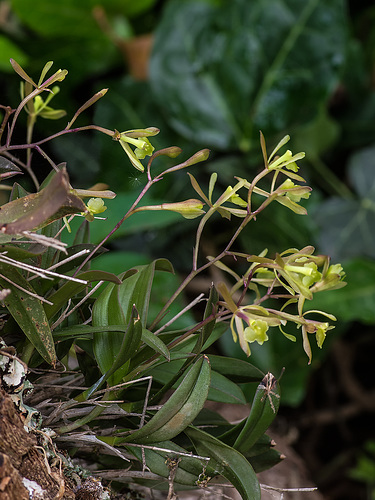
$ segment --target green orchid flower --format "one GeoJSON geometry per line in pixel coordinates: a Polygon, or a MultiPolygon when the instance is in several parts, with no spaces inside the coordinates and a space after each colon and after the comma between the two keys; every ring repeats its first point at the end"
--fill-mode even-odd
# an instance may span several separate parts
{"type": "Polygon", "coordinates": [[[85,214],[87,220],[91,221],[94,220],[94,216],[97,214],[103,213],[107,208],[104,204],[104,202],[102,198],[90,198],[87,204],[86,205],[88,212],[89,213],[85,214]]]}
{"type": "Polygon", "coordinates": [[[129,158],[133,166],[139,171],[144,172],[144,167],[140,161],[142,159],[153,154],[154,148],[147,137],[158,135],[159,129],[152,127],[144,129],[139,129],[131,130],[121,133],[116,130],[113,139],[119,142],[129,158]],[[135,146],[134,151],[130,145],[135,146]]]}
{"type": "Polygon", "coordinates": [[[290,140],[290,136],[286,135],[277,145],[269,157],[267,162],[269,170],[280,170],[284,168],[284,167],[293,172],[298,172],[299,168],[295,162],[305,157],[305,153],[301,152],[293,155],[291,151],[287,150],[282,156],[278,157],[276,155],[277,151],[286,144],[290,140]]]}

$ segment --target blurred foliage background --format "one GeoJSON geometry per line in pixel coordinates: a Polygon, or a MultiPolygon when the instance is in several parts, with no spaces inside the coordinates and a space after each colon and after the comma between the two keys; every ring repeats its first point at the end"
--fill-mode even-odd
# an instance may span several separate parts
{"type": "MultiPolygon", "coordinates": [[[[271,253],[310,244],[344,266],[349,286],[333,293],[327,292],[310,307],[327,310],[339,318],[322,351],[315,351],[312,366],[308,367],[301,348],[275,333],[271,341],[254,349],[251,362],[278,375],[284,365],[282,408],[278,431],[293,436],[293,443],[323,493],[330,499],[372,498],[374,457],[369,450],[374,439],[375,392],[373,366],[375,307],[375,7],[372,2],[336,0],[136,0],[1,0],[0,5],[0,79],[1,104],[15,106],[19,99],[19,79],[8,62],[11,56],[32,75],[37,75],[47,60],[53,60],[56,68],[66,68],[70,73],[53,105],[67,110],[68,120],[82,103],[101,88],[108,87],[110,92],[79,120],[78,126],[93,123],[121,131],[155,125],[162,130],[152,143],[158,148],[174,145],[182,147],[186,157],[203,147],[211,148],[211,160],[193,171],[203,185],[213,171],[217,171],[223,188],[232,183],[234,175],[251,179],[261,164],[259,129],[263,132],[271,149],[284,134],[290,134],[292,151],[306,151],[306,159],[300,163],[302,174],[314,189],[311,199],[306,202],[309,217],[296,216],[282,206],[269,207],[254,225],[242,233],[239,243],[243,251],[257,253],[267,247],[271,253]]],[[[103,181],[119,194],[110,204],[107,225],[95,221],[91,226],[93,240],[98,242],[121,217],[145,181],[142,175],[132,170],[120,147],[107,137],[89,133],[65,136],[50,144],[49,151],[59,161],[66,161],[73,186],[84,188],[103,181]]],[[[195,222],[179,225],[179,215],[157,212],[137,215],[111,241],[112,252],[96,259],[96,267],[116,272],[158,257],[168,257],[182,277],[190,268],[195,222]]],[[[150,202],[180,200],[194,195],[184,171],[159,183],[150,202]]],[[[204,237],[208,255],[218,253],[230,229],[220,219],[204,237]]],[[[39,121],[36,133],[45,137],[60,129],[62,122],[39,121]]],[[[228,355],[242,357],[241,352],[229,337],[217,348],[228,355]]],[[[179,279],[169,277],[160,280],[155,296],[165,293],[179,279]]],[[[38,174],[42,180],[47,167],[39,160],[38,174]]],[[[214,276],[206,276],[201,285],[205,291],[214,276]]]]}

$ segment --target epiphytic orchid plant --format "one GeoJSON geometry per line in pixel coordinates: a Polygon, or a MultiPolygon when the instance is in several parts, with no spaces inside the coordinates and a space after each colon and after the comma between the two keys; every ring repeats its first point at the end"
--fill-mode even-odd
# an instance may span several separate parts
{"type": "MultiPolygon", "coordinates": [[[[234,339],[249,357],[251,342],[272,341],[271,332],[279,330],[290,340],[297,340],[290,328],[300,329],[306,354],[311,363],[310,334],[314,335],[320,348],[335,318],[328,312],[305,309],[315,293],[344,286],[344,272],[339,264],[331,265],[328,257],[314,254],[314,248],[288,249],[268,258],[266,250],[259,255],[236,251],[237,238],[247,224],[261,223],[261,213],[274,201],[300,215],[307,214],[300,200],[308,198],[311,190],[298,173],[297,161],[304,157],[304,153],[278,152],[290,140],[287,135],[268,157],[264,137],[260,135],[264,166],[252,179],[237,178],[217,196],[217,173],[212,173],[206,194],[195,177],[188,171],[192,188],[199,197],[148,205],[144,202],[146,193],[166,176],[206,160],[210,152],[205,149],[154,176],[153,161],[164,156],[174,159],[182,153],[176,146],[155,151],[150,141],[160,131],[153,127],[122,132],[93,125],[72,128],[79,115],[105,95],[108,89],[103,89],[82,105],[63,130],[41,140],[33,141],[33,131],[39,119],[62,119],[65,113],[49,106],[68,71],[59,70],[47,78],[52,62],[45,65],[37,84],[15,61],[10,62],[23,81],[21,102],[17,109],[1,105],[0,150],[0,175],[3,180],[26,171],[35,184],[35,193],[28,193],[17,183],[11,189],[10,200],[0,208],[0,280],[3,321],[0,367],[3,385],[17,402],[32,432],[48,425],[47,456],[62,459],[54,446],[74,447],[77,456],[89,450],[89,461],[95,470],[108,467],[96,475],[111,480],[141,483],[152,488],[167,488],[170,500],[177,489],[218,488],[229,481],[246,500],[260,500],[260,487],[255,473],[279,462],[283,458],[266,432],[276,415],[280,403],[279,382],[271,373],[265,374],[248,362],[207,354],[205,350],[230,328],[234,339]],[[102,252],[109,238],[137,212],[172,211],[188,219],[200,218],[196,233],[191,270],[157,313],[150,309],[155,272],[173,273],[172,263],[163,258],[125,270],[120,275],[91,269],[91,259],[102,252]],[[93,219],[108,210],[103,200],[117,196],[102,183],[85,189],[72,188],[65,164],[56,164],[44,149],[44,145],[60,136],[89,131],[103,133],[121,145],[133,167],[146,176],[146,182],[127,211],[99,244],[91,244],[87,227],[93,219]],[[224,420],[215,421],[203,411],[206,400],[247,404],[238,381],[259,384],[248,416],[236,425],[224,420]],[[211,266],[216,266],[233,280],[231,288],[223,282],[214,283],[207,295],[201,294],[167,321],[166,314],[192,280],[211,266]],[[219,253],[202,261],[202,244],[206,225],[216,216],[234,220],[232,234],[219,253]],[[42,369],[50,366],[64,369],[54,372],[65,392],[45,395],[45,402],[34,409],[32,397],[25,406],[22,401],[26,377],[32,378],[40,402],[48,385],[45,379],[27,373],[30,367],[42,369]],[[188,327],[173,329],[176,320],[204,300],[206,304],[203,317],[188,327]],[[13,144],[14,131],[22,111],[28,114],[25,144],[13,144]],[[51,166],[51,174],[41,182],[33,166],[34,155],[39,155],[51,166]],[[84,217],[70,248],[63,239],[73,217],[84,217]],[[235,264],[240,260],[246,263],[247,271],[241,276],[235,264]],[[112,457],[110,462],[105,460],[103,450],[112,457]],[[19,374],[16,384],[11,374],[19,374]]],[[[63,467],[71,472],[74,466],[66,459],[63,467]]],[[[84,477],[85,472],[74,469],[77,476],[84,477]]]]}

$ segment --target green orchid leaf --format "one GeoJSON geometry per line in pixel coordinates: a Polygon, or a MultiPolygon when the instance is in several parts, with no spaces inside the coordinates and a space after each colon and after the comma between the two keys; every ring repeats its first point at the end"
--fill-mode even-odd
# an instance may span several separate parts
{"type": "Polygon", "coordinates": [[[253,457],[264,453],[272,449],[276,446],[276,442],[270,437],[266,434],[263,434],[250,449],[246,452],[245,456],[249,459],[251,457],[253,457]]]}
{"type": "MultiPolygon", "coordinates": [[[[136,307],[141,319],[144,329],[146,325],[150,295],[155,270],[174,272],[171,264],[165,259],[158,259],[147,265],[139,266],[120,275],[123,280],[122,284],[117,287],[111,284],[105,289],[95,302],[93,310],[93,326],[104,326],[114,324],[127,324],[134,306],[136,307]]],[[[102,373],[107,372],[111,367],[121,345],[123,335],[113,333],[102,333],[95,335],[93,346],[95,355],[102,373]]],[[[116,376],[120,378],[126,373],[128,368],[125,364],[122,368],[122,376],[119,371],[116,376]]]]}
{"type": "MultiPolygon", "coordinates": [[[[49,301],[54,305],[45,304],[45,311],[48,319],[52,319],[67,302],[71,298],[83,291],[88,285],[70,281],[68,281],[49,297],[49,301]]],[[[108,281],[119,285],[121,281],[118,277],[111,273],[93,270],[80,273],[75,278],[81,279],[89,283],[97,281],[108,281]]]]}
{"type": "MultiPolygon", "coordinates": [[[[203,326],[201,330],[195,346],[192,351],[197,354],[201,352],[203,346],[209,338],[213,331],[216,323],[216,319],[213,319],[208,323],[203,326]]],[[[219,295],[214,286],[212,284],[204,313],[203,320],[205,320],[216,313],[218,308],[219,295]]]]}
{"type": "Polygon", "coordinates": [[[75,233],[74,236],[73,246],[76,245],[85,244],[89,244],[90,242],[90,223],[85,219],[84,218],[81,224],[80,224],[75,233]]]}
{"type": "MultiPolygon", "coordinates": [[[[225,333],[229,328],[228,324],[223,322],[219,323],[215,323],[214,327],[211,333],[201,348],[201,352],[205,351],[225,333]]],[[[180,344],[177,348],[187,352],[192,352],[197,342],[195,335],[180,344]]]]}
{"type": "Polygon", "coordinates": [[[12,201],[16,199],[21,198],[29,194],[19,183],[15,182],[12,187],[12,190],[9,199],[9,201],[12,201]]]}
{"type": "Polygon", "coordinates": [[[159,476],[167,481],[170,473],[170,468],[168,468],[168,458],[170,461],[178,455],[180,459],[174,478],[173,485],[175,490],[184,489],[188,486],[195,488],[197,487],[197,481],[200,475],[205,471],[203,462],[198,458],[186,456],[189,452],[172,441],[158,442],[158,449],[153,450],[145,448],[144,452],[139,448],[129,447],[125,448],[139,460],[142,461],[142,452],[144,453],[146,464],[150,471],[159,476]],[[181,455],[176,454],[181,452],[181,455]]]}
{"type": "MultiPolygon", "coordinates": [[[[191,357],[193,350],[197,343],[196,336],[192,336],[173,348],[173,350],[170,354],[172,360],[168,363],[163,362],[155,366],[150,370],[150,374],[157,380],[163,384],[167,384],[169,380],[179,372],[186,361],[187,358],[191,357]]],[[[224,323],[216,323],[210,336],[203,346],[201,352],[205,351],[227,331],[228,325],[224,323]]],[[[159,336],[163,341],[167,345],[181,335],[181,331],[175,332],[168,332],[159,336]]],[[[149,357],[146,353],[140,353],[132,362],[132,366],[135,367],[149,357]]]]}
{"type": "Polygon", "coordinates": [[[347,28],[346,9],[342,0],[333,0],[328,4],[321,0],[309,0],[297,4],[291,0],[271,0],[267,2],[260,0],[234,0],[230,2],[204,2],[184,0],[169,2],[157,27],[150,68],[151,84],[157,100],[168,113],[170,125],[185,137],[196,142],[223,149],[233,149],[233,144],[245,151],[258,144],[259,129],[268,136],[313,119],[339,81],[341,67],[345,60],[347,28]],[[169,70],[173,60],[173,73],[169,70]]]}
{"type": "MultiPolygon", "coordinates": [[[[215,371],[211,371],[211,382],[208,396],[208,400],[226,403],[239,404],[246,404],[246,400],[242,391],[237,384],[233,382],[228,378],[215,371]]],[[[167,384],[182,368],[186,359],[189,355],[189,352],[185,353],[179,360],[175,358],[176,353],[171,354],[171,361],[165,364],[165,362],[153,367],[148,373],[157,381],[162,384],[167,384]]],[[[179,379],[174,382],[173,387],[177,388],[181,382],[182,378],[181,376],[179,379]]],[[[239,360],[233,360],[236,362],[239,360]]]]}
{"type": "Polygon", "coordinates": [[[251,448],[263,435],[267,430],[275,418],[280,404],[279,383],[272,374],[267,373],[260,383],[254,396],[250,412],[238,437],[233,445],[234,448],[243,453],[248,452],[251,448]]]}
{"type": "Polygon", "coordinates": [[[121,325],[110,325],[99,327],[101,326],[83,325],[76,325],[72,326],[69,326],[53,332],[53,339],[60,341],[71,339],[93,339],[94,334],[99,333],[110,331],[111,332],[120,332],[125,333],[127,329],[127,326],[121,325]]]}
{"type": "MultiPolygon", "coordinates": [[[[38,263],[41,269],[47,269],[61,257],[59,256],[66,254],[57,250],[53,246],[44,247],[44,252],[42,254],[41,258],[38,263]]],[[[54,238],[55,236],[60,230],[62,226],[62,220],[58,219],[44,227],[40,230],[40,234],[48,238],[54,238]]],[[[40,290],[43,295],[51,288],[56,285],[55,280],[43,280],[40,284],[40,290]]],[[[42,247],[44,246],[40,244],[34,245],[38,247],[42,247]]]]}
{"type": "Polygon", "coordinates": [[[35,293],[34,289],[18,270],[11,266],[0,263],[0,286],[4,289],[10,289],[11,293],[4,299],[4,304],[25,335],[38,352],[46,361],[54,366],[56,362],[56,356],[54,343],[48,320],[41,302],[37,297],[29,295],[35,293]]]}
{"type": "MultiPolygon", "coordinates": [[[[117,370],[122,368],[137,349],[140,343],[142,334],[142,326],[140,318],[135,307],[133,307],[132,313],[129,322],[123,335],[122,343],[118,352],[113,361],[112,365],[106,373],[89,389],[84,394],[84,399],[87,399],[107,381],[111,379],[112,375],[116,373],[117,370]]],[[[116,383],[116,379],[114,379],[114,384],[116,383]]]]}
{"type": "Polygon", "coordinates": [[[126,318],[130,313],[133,304],[135,304],[140,315],[144,328],[146,325],[151,289],[155,271],[163,271],[165,272],[174,273],[172,264],[166,259],[157,259],[150,264],[136,267],[137,273],[130,277],[126,281],[126,285],[120,287],[119,292],[119,299],[126,318]]]}
{"type": "Polygon", "coordinates": [[[269,449],[263,453],[249,457],[246,453],[246,455],[251,465],[256,473],[259,473],[265,470],[267,470],[273,467],[282,461],[286,457],[276,449],[269,449]]]}
{"type": "MultiPolygon", "coordinates": [[[[109,283],[106,288],[100,295],[96,301],[93,308],[93,326],[105,326],[115,324],[127,325],[126,318],[120,304],[118,294],[118,286],[109,283]]],[[[98,333],[94,336],[93,349],[100,371],[104,374],[110,369],[122,344],[124,335],[120,333],[106,331],[102,333],[98,333]]],[[[128,367],[125,363],[116,375],[110,382],[116,384],[127,373],[128,367]]],[[[125,283],[126,279],[122,282],[125,283]]]]}
{"type": "Polygon", "coordinates": [[[167,347],[161,339],[150,331],[144,328],[143,327],[142,334],[142,340],[147,346],[151,347],[154,351],[159,353],[160,354],[168,361],[170,361],[170,353],[167,347]]]}
{"type": "Polygon", "coordinates": [[[207,408],[203,408],[202,410],[196,418],[192,424],[197,427],[210,425],[224,427],[232,426],[225,418],[216,412],[207,408]]]}
{"type": "Polygon", "coordinates": [[[246,404],[246,399],[242,391],[238,385],[219,373],[212,370],[211,375],[211,383],[208,398],[210,401],[214,401],[218,402],[236,404],[246,404]]]}
{"type": "Polygon", "coordinates": [[[20,261],[25,261],[29,259],[32,259],[43,254],[46,250],[45,246],[39,245],[31,246],[27,249],[12,245],[11,243],[7,245],[0,245],[0,252],[5,253],[7,257],[20,261]]]}
{"type": "MultiPolygon", "coordinates": [[[[66,254],[61,255],[61,261],[69,257],[73,256],[83,250],[93,251],[97,246],[89,243],[82,243],[80,244],[76,244],[68,248],[67,249],[66,254]]],[[[88,254],[86,253],[79,257],[59,266],[57,271],[62,274],[67,274],[74,270],[87,258],[88,254]]],[[[107,249],[100,247],[93,255],[93,259],[107,253],[107,249]]]]}
{"type": "MultiPolygon", "coordinates": [[[[163,353],[162,350],[164,349],[161,345],[159,346],[154,345],[154,339],[148,336],[144,336],[142,339],[145,345],[141,347],[139,351],[132,359],[130,365],[131,370],[137,369],[140,365],[146,361],[155,354],[155,351],[161,353],[167,360],[167,352],[163,353]]],[[[174,331],[160,334],[155,337],[164,343],[165,349],[168,349],[167,345],[171,342],[179,337],[183,332],[179,331],[174,331]]],[[[178,358],[180,359],[184,357],[187,357],[192,354],[190,353],[180,355],[176,349],[171,352],[168,351],[168,356],[170,360],[178,358]]],[[[181,362],[177,369],[178,370],[182,367],[183,362],[181,362]]],[[[164,365],[164,359],[160,364],[164,365]]],[[[157,366],[159,363],[156,363],[157,366]]]]}
{"type": "Polygon", "coordinates": [[[259,382],[263,379],[264,373],[253,365],[245,361],[225,356],[209,355],[209,359],[213,370],[225,376],[229,379],[236,383],[259,382]]]}
{"type": "Polygon", "coordinates": [[[252,467],[245,457],[237,451],[223,443],[209,434],[197,428],[189,427],[185,432],[192,441],[198,454],[212,458],[210,459],[209,466],[215,469],[216,473],[220,474],[230,481],[240,494],[243,500],[260,500],[261,496],[259,483],[252,467]]]}
{"type": "Polygon", "coordinates": [[[196,417],[202,409],[207,397],[210,383],[210,365],[207,356],[200,356],[194,362],[186,373],[175,391],[168,400],[144,426],[125,437],[116,439],[118,444],[128,442],[146,444],[169,440],[181,433],[196,417]]]}

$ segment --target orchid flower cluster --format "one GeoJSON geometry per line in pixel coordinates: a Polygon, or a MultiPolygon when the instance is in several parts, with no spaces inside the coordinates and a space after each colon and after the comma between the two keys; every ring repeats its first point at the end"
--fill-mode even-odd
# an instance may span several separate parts
{"type": "MultiPolygon", "coordinates": [[[[304,311],[305,300],[311,300],[315,292],[340,288],[347,284],[343,281],[345,274],[340,264],[332,265],[328,256],[314,255],[314,249],[311,245],[300,250],[293,248],[278,254],[273,258],[266,257],[267,249],[261,255],[257,256],[230,251],[230,247],[244,226],[256,217],[270,203],[275,200],[297,214],[303,215],[308,212],[299,202],[310,197],[311,187],[301,185],[306,181],[297,173],[299,168],[296,162],[306,155],[302,152],[294,154],[289,150],[278,157],[277,152],[290,140],[290,136],[284,136],[268,158],[264,138],[261,133],[261,145],[264,162],[264,168],[251,183],[245,179],[236,177],[237,182],[233,187],[229,185],[214,202],[214,191],[217,180],[217,173],[212,173],[206,196],[195,177],[188,173],[192,187],[200,198],[152,206],[139,207],[134,211],[149,210],[171,210],[179,213],[186,218],[202,217],[197,232],[193,262],[193,270],[197,270],[198,255],[200,239],[205,225],[212,216],[217,213],[224,218],[238,217],[243,220],[234,236],[220,257],[208,257],[209,262],[230,273],[237,281],[230,291],[224,283],[219,283],[217,287],[222,296],[222,313],[226,318],[230,313],[230,326],[234,341],[238,340],[243,351],[249,356],[251,352],[249,345],[253,342],[262,344],[269,339],[267,332],[270,327],[277,327],[289,340],[296,341],[295,335],[286,332],[285,328],[294,323],[295,327],[301,330],[304,348],[310,363],[312,356],[309,335],[315,335],[317,346],[321,348],[329,330],[335,328],[326,320],[335,321],[334,315],[322,311],[310,310],[304,311]],[[246,274],[242,278],[221,262],[221,256],[244,257],[251,264],[246,274]],[[266,308],[262,303],[271,298],[284,300],[281,310],[266,308]],[[256,186],[260,180],[268,175],[272,176],[269,192],[256,186]],[[252,208],[252,198],[254,194],[266,199],[256,209],[252,208]],[[240,305],[247,297],[249,289],[255,293],[255,300],[250,304],[240,305]],[[245,288],[239,303],[234,303],[233,294],[241,287],[245,288]],[[287,312],[291,304],[297,304],[297,315],[287,312]],[[260,287],[266,287],[266,294],[261,296],[260,287]],[[311,314],[323,317],[323,319],[310,319],[311,314]],[[280,176],[287,177],[281,182],[277,182],[280,176]],[[205,205],[209,208],[203,211],[205,205]]],[[[129,142],[151,155],[150,143],[145,135],[155,134],[154,128],[141,131],[132,131],[119,135],[119,141],[129,155],[129,142]],[[137,142],[128,139],[138,134],[137,142]]],[[[131,163],[136,164],[136,158],[131,163]]]]}
{"type": "MultiPolygon", "coordinates": [[[[315,335],[317,346],[321,348],[329,330],[335,328],[326,320],[335,321],[334,315],[322,311],[310,310],[304,311],[305,300],[311,300],[315,292],[340,288],[347,284],[343,281],[345,274],[340,264],[332,265],[328,256],[314,255],[314,249],[311,245],[300,250],[292,248],[278,254],[273,258],[266,257],[267,250],[258,256],[229,251],[241,230],[274,200],[298,214],[304,216],[308,211],[299,203],[310,196],[311,188],[302,184],[306,182],[298,173],[299,168],[296,162],[306,155],[302,152],[295,154],[288,150],[278,157],[277,152],[291,139],[288,135],[281,140],[269,156],[267,156],[265,140],[261,133],[261,146],[264,162],[264,169],[250,182],[243,178],[236,177],[237,182],[233,187],[229,185],[214,202],[214,192],[218,177],[216,172],[210,176],[207,196],[203,191],[195,177],[188,172],[191,184],[200,199],[190,199],[178,202],[136,207],[133,212],[139,211],[156,210],[174,211],[189,219],[201,217],[197,232],[193,260],[193,272],[198,270],[198,254],[202,232],[208,220],[217,213],[222,217],[230,220],[232,216],[240,218],[242,222],[222,255],[218,257],[208,257],[209,264],[214,264],[234,276],[237,281],[230,291],[224,283],[219,283],[217,287],[222,296],[222,313],[226,318],[230,313],[230,326],[234,341],[238,340],[243,351],[249,356],[251,354],[250,345],[253,341],[262,344],[269,339],[268,334],[270,327],[278,327],[288,340],[297,341],[295,336],[284,329],[292,323],[301,331],[304,349],[311,363],[312,353],[309,335],[315,335]],[[221,262],[221,257],[231,255],[236,258],[245,258],[251,264],[246,274],[242,278],[221,262]],[[271,298],[285,300],[280,310],[266,308],[262,303],[271,298]],[[259,181],[268,175],[272,175],[271,188],[267,191],[258,187],[259,181]],[[241,286],[245,288],[240,303],[236,304],[232,296],[241,286]],[[247,296],[249,289],[255,293],[255,299],[252,304],[241,305],[247,296]],[[265,199],[257,208],[253,209],[253,193],[265,199]],[[297,314],[286,312],[291,304],[297,304],[297,314]],[[266,287],[267,291],[262,297],[259,287],[266,287]],[[323,319],[310,319],[310,315],[320,315],[323,319]],[[280,176],[287,177],[281,182],[277,182],[280,176]]],[[[152,156],[154,150],[148,138],[157,134],[159,129],[151,128],[114,134],[114,139],[119,141],[135,168],[145,170],[140,160],[147,156],[152,156]],[[135,146],[135,151],[131,149],[130,145],[135,146]]],[[[164,174],[195,163],[189,162],[165,171],[164,174]]],[[[198,158],[197,162],[206,158],[198,158]]]]}
{"type": "MultiPolygon", "coordinates": [[[[304,312],[305,301],[313,298],[314,293],[325,290],[333,290],[345,286],[344,278],[345,274],[340,264],[331,265],[329,257],[321,255],[314,255],[314,249],[311,245],[299,250],[292,248],[287,250],[272,259],[265,256],[267,251],[258,256],[251,256],[232,252],[235,257],[245,257],[251,264],[246,274],[242,277],[236,275],[236,283],[229,292],[224,283],[219,283],[218,288],[224,300],[223,305],[232,314],[230,325],[234,341],[238,340],[243,351],[249,356],[251,352],[249,344],[256,341],[260,346],[269,339],[267,333],[270,327],[277,326],[284,335],[291,341],[296,341],[296,337],[283,329],[293,323],[297,329],[301,329],[304,350],[311,364],[312,355],[309,334],[314,334],[319,348],[323,345],[327,332],[334,328],[327,320],[335,321],[337,319],[331,314],[317,310],[308,310],[304,312]],[[233,295],[241,286],[255,293],[255,299],[252,304],[239,305],[234,302],[233,295]],[[275,299],[284,301],[280,310],[265,307],[261,304],[269,299],[275,299]],[[285,310],[292,304],[297,304],[297,314],[292,314],[285,310]],[[309,319],[309,315],[321,316],[325,319],[309,319]],[[260,291],[261,286],[268,290],[263,296],[260,291]]],[[[215,263],[223,270],[229,269],[221,263],[215,263]]]]}

